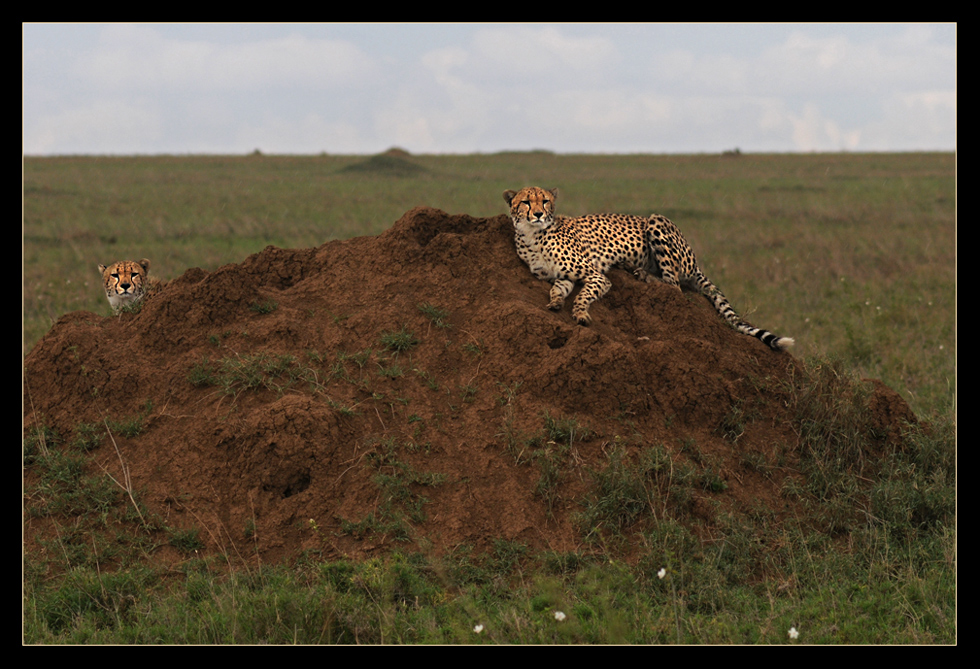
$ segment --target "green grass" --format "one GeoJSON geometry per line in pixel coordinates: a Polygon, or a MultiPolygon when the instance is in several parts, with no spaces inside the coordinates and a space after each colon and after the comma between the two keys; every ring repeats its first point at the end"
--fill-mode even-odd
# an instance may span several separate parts
{"type": "MultiPolygon", "coordinates": [[[[849,435],[866,414],[858,380],[814,372],[820,391],[792,398],[809,447],[804,466],[814,483],[785,491],[802,503],[798,513],[777,523],[769,510],[740,516],[721,514],[705,540],[691,516],[690,491],[700,484],[697,445],[687,444],[686,455],[651,446],[630,459],[622,448],[609,449],[607,466],[593,473],[590,489],[581,499],[582,551],[532,554],[522,543],[498,539],[483,553],[463,544],[442,555],[396,552],[358,562],[320,559],[315,549],[282,564],[246,565],[227,553],[197,559],[201,545],[197,528],[167,528],[159,518],[138,524],[125,499],[104,476],[88,474],[80,450],[48,429],[33,430],[28,516],[60,523],[56,539],[42,546],[46,559],[25,561],[24,638],[27,643],[684,643],[767,644],[790,643],[952,643],[956,641],[955,451],[948,424],[910,430],[906,443],[859,467],[867,448],[849,435]],[[181,568],[154,569],[143,560],[155,550],[146,530],[163,528],[169,544],[187,556],[181,568]],[[641,534],[630,562],[621,562],[611,547],[627,530],[641,534]],[[838,445],[836,450],[815,448],[824,439],[838,445]],[[836,516],[827,515],[828,502],[836,500],[836,516]],[[848,413],[838,410],[848,394],[848,413]]],[[[425,489],[445,483],[443,475],[418,470],[402,460],[405,451],[418,452],[418,446],[383,438],[365,460],[380,493],[377,508],[362,519],[345,523],[341,531],[358,536],[379,533],[396,540],[409,538],[425,514],[425,489]]],[[[563,441],[549,444],[557,467],[579,429],[571,419],[548,419],[537,444],[554,435],[563,441]]],[[[329,541],[312,519],[309,531],[329,541]]]]}
{"type": "Polygon", "coordinates": [[[412,332],[403,327],[398,331],[386,331],[381,334],[379,341],[382,347],[396,354],[406,352],[418,345],[419,341],[412,332]]]}
{"type": "MultiPolygon", "coordinates": [[[[866,562],[876,540],[867,538],[847,553],[829,549],[816,537],[788,530],[785,541],[798,558],[799,571],[779,580],[755,583],[739,577],[724,555],[704,554],[699,561],[660,555],[658,537],[652,537],[641,566],[633,567],[577,554],[532,556],[519,544],[500,541],[487,553],[475,554],[465,547],[441,558],[402,552],[360,562],[316,560],[230,572],[216,571],[205,561],[189,560],[183,573],[159,574],[143,568],[103,575],[93,567],[75,569],[57,584],[30,582],[24,632],[29,643],[247,643],[251,644],[338,643],[734,643],[757,644],[812,643],[949,643],[955,639],[955,604],[941,575],[916,572],[907,553],[866,562]],[[792,627],[801,634],[794,642],[787,634],[792,627]]],[[[692,540],[666,540],[675,548],[692,540]]]]}
{"type": "Polygon", "coordinates": [[[427,316],[436,327],[445,329],[452,328],[452,324],[448,321],[449,311],[427,303],[421,303],[417,305],[420,312],[427,316]]]}
{"type": "Polygon", "coordinates": [[[426,519],[425,506],[430,501],[418,489],[441,485],[446,482],[447,477],[441,473],[420,471],[398,457],[398,452],[402,449],[393,438],[385,438],[367,458],[368,464],[375,472],[373,480],[380,493],[377,508],[369,512],[359,521],[344,519],[341,524],[341,532],[361,538],[370,533],[389,535],[398,540],[408,540],[413,534],[412,523],[423,523],[426,519]]]}

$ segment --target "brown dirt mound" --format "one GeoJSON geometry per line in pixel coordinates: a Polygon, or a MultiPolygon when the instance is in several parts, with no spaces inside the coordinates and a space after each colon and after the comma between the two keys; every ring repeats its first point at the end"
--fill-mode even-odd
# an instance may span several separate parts
{"type": "MultiPolygon", "coordinates": [[[[417,207],[381,236],[330,242],[312,250],[271,248],[210,273],[191,268],[147,301],[139,313],[108,318],[84,311],[65,314],[29,354],[25,363],[25,430],[42,422],[68,435],[81,424],[143,416],[140,435],[114,438],[147,507],[173,527],[199,527],[207,550],[243,554],[246,542],[265,562],[314,548],[331,557],[362,556],[385,547],[414,545],[439,552],[467,543],[478,549],[499,538],[526,543],[531,549],[574,550],[584,542],[575,518],[594,471],[604,467],[611,449],[622,447],[628,456],[644,445],[661,444],[674,455],[695,443],[700,456],[713,462],[728,488],[704,492],[691,506],[701,522],[710,523],[714,513],[762,504],[781,515],[787,502],[778,493],[784,472],[761,473],[743,464],[747,452],[794,462],[797,438],[779,392],[801,373],[797,361],[729,328],[703,298],[613,272],[611,292],[592,307],[593,327],[577,327],[568,313],[546,310],[548,285],[535,279],[515,255],[508,217],[480,219],[417,207]],[[549,446],[541,436],[546,418],[575,420],[581,433],[564,455],[558,484],[550,497],[537,489],[543,471],[531,453],[549,446]],[[442,309],[445,316],[422,312],[420,304],[442,309]],[[732,422],[736,408],[751,418],[732,422]],[[403,525],[384,523],[397,515],[403,525]]],[[[880,384],[875,391],[878,420],[885,429],[912,415],[900,397],[880,384]]],[[[110,441],[93,451],[94,462],[119,477],[120,463],[110,441]]]]}

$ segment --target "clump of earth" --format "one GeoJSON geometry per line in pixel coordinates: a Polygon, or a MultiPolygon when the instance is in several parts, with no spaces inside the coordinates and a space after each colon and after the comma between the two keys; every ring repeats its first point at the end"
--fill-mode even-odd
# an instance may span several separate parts
{"type": "MultiPolygon", "coordinates": [[[[198,528],[205,550],[269,562],[317,549],[324,558],[363,557],[393,548],[443,552],[465,545],[480,551],[499,539],[523,543],[533,550],[578,551],[587,539],[581,512],[599,473],[614,459],[627,462],[654,445],[674,459],[709,463],[718,484],[700,487],[686,510],[692,524],[708,528],[719,513],[740,513],[763,504],[778,518],[793,511],[780,490],[786,476],[798,476],[798,437],[787,398],[806,380],[798,361],[730,328],[703,297],[612,271],[613,289],[591,308],[592,326],[576,326],[568,311],[547,311],[549,285],[534,278],[514,250],[511,223],[506,216],[482,219],[416,207],[379,236],[328,242],[317,248],[266,250],[211,272],[190,268],[144,302],[138,313],[66,313],[31,351],[24,362],[24,428],[44,425],[70,436],[84,426],[138,421],[138,434],[115,433],[91,452],[91,466],[123,480],[122,463],[145,508],[173,528],[198,528]],[[781,467],[759,468],[759,461],[784,463],[781,467]]],[[[902,398],[882,384],[872,382],[875,434],[888,436],[914,417],[902,398]]],[[[25,532],[28,543],[46,527],[40,518],[25,532]]]]}

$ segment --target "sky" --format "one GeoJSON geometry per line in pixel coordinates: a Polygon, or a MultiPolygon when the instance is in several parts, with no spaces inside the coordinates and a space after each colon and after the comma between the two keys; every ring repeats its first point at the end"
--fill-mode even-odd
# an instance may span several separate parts
{"type": "Polygon", "coordinates": [[[886,151],[956,150],[956,24],[607,24],[414,23],[410,24],[23,24],[23,151],[25,155],[108,154],[288,154],[374,154],[395,146],[413,153],[484,153],[543,149],[563,153],[713,153],[737,148],[743,152],[886,151]]]}

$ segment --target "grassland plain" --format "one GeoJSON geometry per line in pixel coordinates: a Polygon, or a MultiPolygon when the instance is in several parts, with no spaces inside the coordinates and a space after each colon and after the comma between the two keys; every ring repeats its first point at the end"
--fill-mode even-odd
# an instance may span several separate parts
{"type": "MultiPolygon", "coordinates": [[[[804,642],[947,643],[955,639],[955,450],[955,157],[949,154],[762,156],[565,156],[535,152],[476,156],[276,157],[27,158],[24,165],[24,351],[28,351],[59,315],[79,308],[109,315],[95,265],[119,259],[151,257],[155,276],[171,280],[193,266],[213,270],[271,245],[289,248],[314,247],[328,240],[380,232],[416,204],[483,217],[503,213],[502,190],[532,184],[560,187],[559,211],[570,214],[604,211],[666,214],[676,222],[696,250],[703,268],[747,318],[798,340],[796,354],[811,361],[822,397],[801,420],[801,439],[815,456],[811,490],[787,490],[787,495],[812,501],[814,514],[848,518],[848,531],[835,538],[812,533],[805,522],[777,527],[766,513],[731,519],[724,543],[706,547],[669,514],[643,538],[652,554],[674,556],[671,563],[621,563],[599,546],[572,553],[529,555],[525,546],[501,541],[485,554],[463,548],[439,559],[408,553],[360,562],[318,562],[313,554],[289,566],[269,565],[226,574],[219,560],[195,558],[200,541],[195,532],[167,528],[140,505],[138,492],[85,468],[85,454],[107,438],[95,425],[77,426],[74,441],[35,428],[25,441],[25,459],[33,478],[25,496],[29,516],[60,530],[25,566],[25,639],[30,642],[373,642],[616,642],[767,643],[789,641],[788,628],[801,626],[804,642]],[[840,467],[852,444],[836,441],[849,420],[842,377],[880,377],[937,427],[913,437],[914,448],[893,455],[872,492],[866,525],[852,521],[868,498],[848,491],[859,484],[840,467]],[[145,565],[161,531],[169,532],[169,548],[188,556],[177,574],[145,565]],[[746,577],[761,564],[788,577],[780,584],[746,577]],[[832,434],[814,426],[832,423],[841,427],[832,434]]],[[[630,521],[661,470],[661,455],[655,449],[638,462],[620,462],[614,452],[598,481],[618,523],[630,521]]],[[[535,453],[544,487],[567,434],[546,420],[549,447],[535,453]]],[[[143,413],[110,428],[138,436],[143,413]]],[[[682,496],[694,472],[676,471],[671,490],[682,496]]],[[[719,485],[706,466],[696,484],[706,489],[719,485]]],[[[583,500],[584,514],[598,513],[599,497],[583,500]]],[[[737,441],[740,419],[733,414],[729,428],[737,441]]]]}
{"type": "Polygon", "coordinates": [[[607,211],[645,215],[654,212],[670,216],[690,241],[706,274],[727,293],[738,311],[798,340],[797,357],[837,357],[859,374],[880,379],[900,392],[918,414],[951,411],[955,384],[955,298],[956,294],[955,157],[951,154],[880,154],[624,156],[561,155],[532,152],[451,156],[391,156],[389,161],[347,156],[197,156],[25,158],[24,165],[24,353],[65,312],[79,309],[108,313],[96,264],[150,256],[155,277],[170,279],[195,266],[210,271],[272,245],[288,248],[314,247],[328,240],[380,233],[412,206],[427,205],[449,212],[491,217],[505,211],[501,191],[529,183],[560,188],[559,212],[571,215],[607,211]],[[407,161],[421,169],[404,176],[400,166],[407,161]]]}

